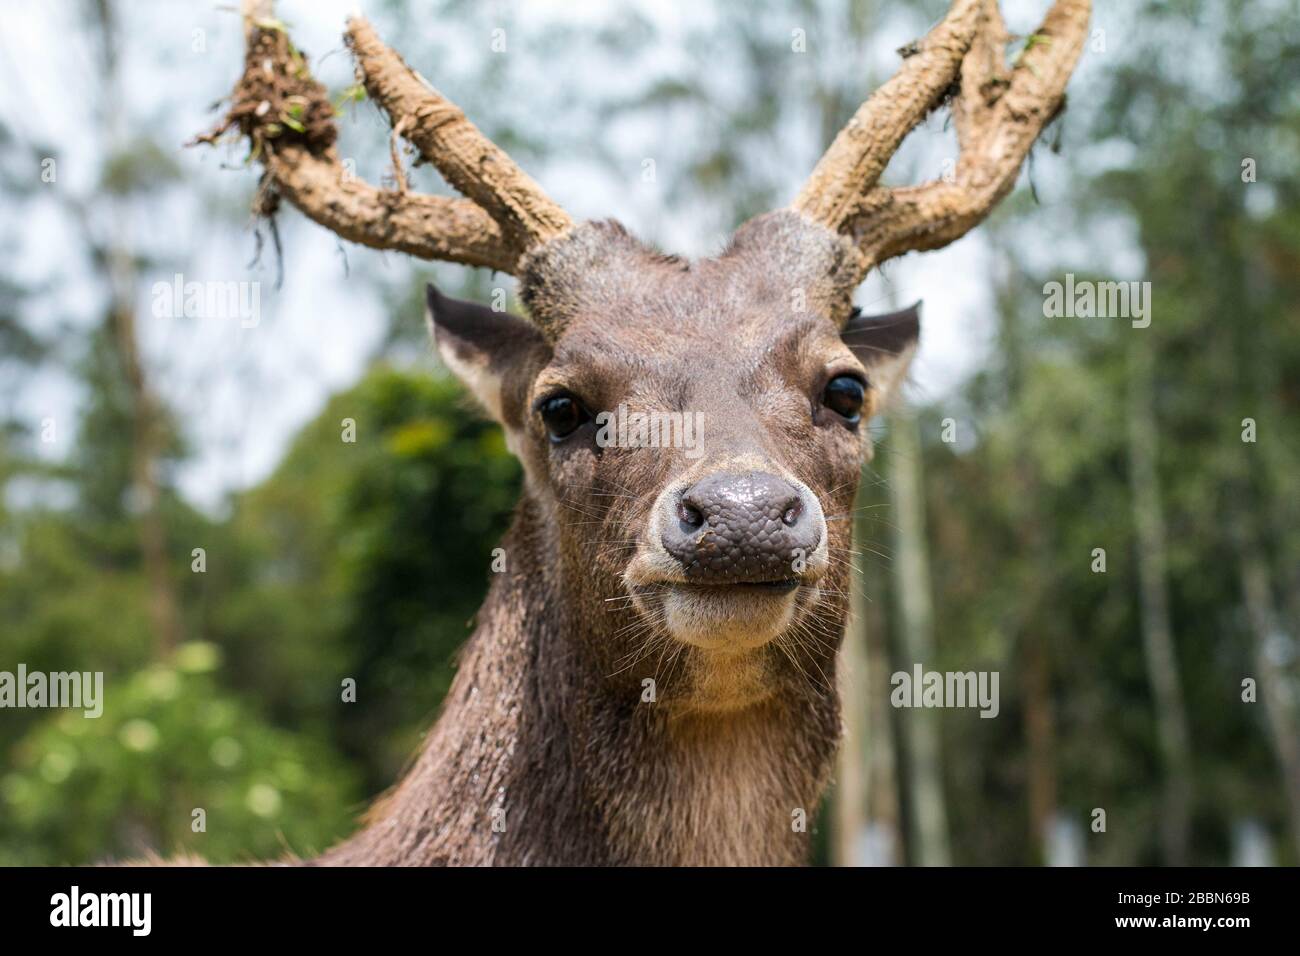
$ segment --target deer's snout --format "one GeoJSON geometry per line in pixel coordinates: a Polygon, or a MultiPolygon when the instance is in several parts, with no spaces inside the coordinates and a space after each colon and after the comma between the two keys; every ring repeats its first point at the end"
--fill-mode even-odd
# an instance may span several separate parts
{"type": "Polygon", "coordinates": [[[704,478],[661,505],[672,512],[661,516],[661,536],[664,549],[679,562],[687,579],[702,584],[791,582],[800,578],[823,538],[824,518],[813,494],[770,472],[718,472],[704,478]]]}

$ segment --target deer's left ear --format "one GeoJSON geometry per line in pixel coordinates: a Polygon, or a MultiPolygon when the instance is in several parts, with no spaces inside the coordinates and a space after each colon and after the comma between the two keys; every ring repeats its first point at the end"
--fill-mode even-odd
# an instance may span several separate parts
{"type": "Polygon", "coordinates": [[[532,373],[549,359],[550,349],[540,332],[528,322],[504,311],[498,312],[478,304],[448,297],[429,284],[426,291],[426,317],[442,361],[498,422],[510,429],[521,429],[524,402],[532,373]]]}
{"type": "Polygon", "coordinates": [[[856,309],[841,333],[841,338],[867,370],[870,385],[877,393],[873,406],[877,411],[892,397],[902,383],[919,340],[920,301],[909,307],[889,314],[867,316],[856,309]]]}

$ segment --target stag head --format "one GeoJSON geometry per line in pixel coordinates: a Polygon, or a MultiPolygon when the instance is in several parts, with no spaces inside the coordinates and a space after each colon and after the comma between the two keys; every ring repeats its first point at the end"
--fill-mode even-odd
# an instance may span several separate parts
{"type": "Polygon", "coordinates": [[[365,19],[350,20],[347,36],[362,83],[392,121],[397,190],[379,190],[343,173],[329,123],[271,130],[266,117],[315,115],[325,93],[306,73],[264,0],[245,0],[249,60],[226,123],[249,137],[265,167],[265,195],[285,198],[340,235],[371,246],[502,270],[517,276],[527,318],[448,298],[429,288],[429,319],[441,356],[503,427],[526,472],[526,505],[543,516],[542,575],[587,644],[584,652],[610,680],[639,681],[666,657],[685,661],[669,697],[695,707],[733,709],[829,669],[846,613],[852,504],[862,463],[872,452],[866,422],[898,388],[918,336],[917,308],[872,320],[855,312],[851,296],[869,270],[894,256],[944,245],[966,233],[1009,191],[1034,140],[1058,111],[1086,32],[1089,0],[1058,0],[1013,65],[1005,60],[1008,37],[995,0],[959,0],[840,132],[791,206],[745,223],[718,256],[693,262],[655,252],[614,222],[575,222],[457,109],[381,42],[365,19]],[[916,186],[883,187],[879,176],[905,136],[933,110],[949,105],[961,148],[953,176],[916,186]],[[409,193],[397,159],[397,138],[405,138],[466,198],[449,199],[409,193]],[[619,416],[651,425],[630,440],[619,416]]]}
{"type": "Polygon", "coordinates": [[[525,465],[528,498],[545,517],[554,588],[578,620],[611,623],[591,630],[588,653],[603,674],[638,682],[683,651],[676,681],[663,687],[669,703],[681,694],[696,705],[738,707],[827,665],[799,660],[804,651],[823,653],[835,640],[831,622],[841,617],[848,584],[849,517],[861,464],[871,448],[865,422],[897,383],[917,335],[915,310],[871,321],[852,315],[843,275],[852,250],[840,236],[791,212],[778,212],[746,224],[719,256],[694,262],[664,256],[646,247],[615,223],[584,223],[527,253],[520,268],[521,294],[535,323],[429,292],[429,315],[441,355],[506,430],[510,446],[525,465]]]}

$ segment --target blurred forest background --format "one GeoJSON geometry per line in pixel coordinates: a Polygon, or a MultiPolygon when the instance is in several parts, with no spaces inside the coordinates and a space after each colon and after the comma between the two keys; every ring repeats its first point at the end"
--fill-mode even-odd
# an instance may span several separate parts
{"type": "MultiPolygon", "coordinates": [[[[926,299],[922,354],[905,407],[874,427],[879,449],[863,485],[861,594],[844,661],[850,738],[816,838],[819,862],[938,864],[1300,863],[1300,5],[1294,0],[1101,1],[1067,108],[992,221],[950,250],[897,263],[863,287],[865,308],[926,299]],[[920,661],[931,669],[1000,671],[1000,716],[891,708],[888,675],[920,661]],[[1150,281],[1152,321],[1044,318],[1044,285],[1064,278],[1150,281]]],[[[180,146],[210,125],[241,64],[239,18],[218,4],[67,0],[6,7],[0,50],[0,670],[103,670],[108,705],[98,721],[74,711],[0,710],[0,864],[85,862],[153,850],[230,861],[320,850],[348,832],[366,801],[393,781],[438,710],[520,483],[518,467],[428,352],[422,320],[422,282],[483,301],[504,278],[342,246],[286,206],[275,234],[248,214],[256,180],[241,151],[180,146]],[[155,318],[149,290],[178,273],[199,281],[260,280],[261,323],[155,318]],[[340,702],[342,679],[356,679],[356,703],[340,702]],[[358,423],[355,443],[340,441],[342,419],[358,423]],[[192,832],[194,807],[206,809],[206,832],[192,832]]],[[[944,0],[526,4],[414,0],[366,4],[381,33],[578,216],[611,215],[675,251],[709,253],[745,217],[788,201],[832,135],[944,8],[944,0]]],[[[280,14],[339,98],[342,150],[372,182],[390,168],[386,125],[355,95],[339,38],[347,4],[281,1],[280,14]]],[[[938,115],[910,140],[887,175],[897,181],[936,176],[954,140],[938,115]]],[[[1012,29],[1033,27],[1045,3],[1004,3],[1012,29]]],[[[417,169],[413,186],[442,192],[432,171],[417,169]]]]}

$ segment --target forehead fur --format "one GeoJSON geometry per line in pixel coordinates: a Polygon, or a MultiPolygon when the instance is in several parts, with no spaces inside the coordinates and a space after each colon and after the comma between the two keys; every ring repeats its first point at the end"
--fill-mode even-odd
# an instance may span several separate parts
{"type": "Polygon", "coordinates": [[[809,315],[841,324],[847,319],[858,274],[853,264],[857,253],[848,239],[785,209],[752,220],[735,233],[728,247],[718,256],[694,261],[663,254],[645,245],[615,221],[587,222],[527,255],[520,273],[520,296],[534,319],[552,341],[575,324],[610,320],[647,322],[667,333],[684,330],[697,333],[714,325],[714,320],[733,321],[738,314],[767,313],[772,317],[809,315]]]}

